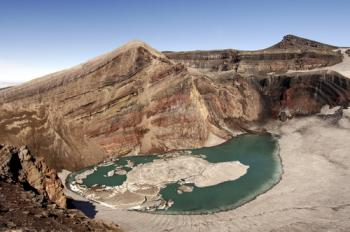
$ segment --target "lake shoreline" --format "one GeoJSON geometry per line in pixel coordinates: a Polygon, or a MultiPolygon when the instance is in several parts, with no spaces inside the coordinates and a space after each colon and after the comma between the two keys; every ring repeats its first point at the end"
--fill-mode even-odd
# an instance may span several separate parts
{"type": "MultiPolygon", "coordinates": [[[[260,187],[253,191],[244,195],[242,198],[235,203],[221,206],[207,210],[205,209],[190,211],[177,211],[173,210],[169,211],[147,211],[137,210],[137,212],[156,214],[171,215],[198,215],[213,214],[224,211],[228,211],[239,207],[255,199],[260,195],[266,192],[278,184],[282,176],[283,172],[283,167],[281,163],[281,158],[279,154],[279,148],[278,141],[277,137],[272,134],[268,133],[263,134],[270,137],[265,139],[273,141],[274,149],[271,155],[273,160],[277,159],[274,173],[270,180],[260,186],[260,187]]],[[[230,141],[232,144],[232,140],[240,139],[244,139],[246,136],[254,138],[254,136],[259,136],[255,134],[246,133],[237,136],[230,140],[224,142],[219,145],[213,146],[212,148],[223,146],[230,146],[230,141]]],[[[117,209],[120,208],[103,201],[99,201],[98,199],[89,199],[97,202],[113,209],[117,209]]],[[[90,167],[82,170],[81,173],[88,172],[93,171],[93,169],[97,170],[95,165],[95,168],[90,167]]],[[[76,192],[77,189],[72,190],[70,187],[70,183],[65,179],[66,186],[72,191],[76,192]]],[[[106,161],[105,163],[104,163],[98,165],[103,167],[111,161],[106,161]]],[[[200,154],[192,154],[193,157],[197,155],[201,156],[201,151],[200,154]]],[[[207,148],[199,148],[192,151],[198,150],[205,149],[207,148]]],[[[78,191],[83,197],[84,195],[82,192],[78,191]]],[[[188,150],[181,150],[186,152],[188,150]]],[[[265,138],[264,136],[260,138],[265,138]]],[[[220,157],[219,155],[216,157],[220,157]]]]}
{"type": "MultiPolygon", "coordinates": [[[[350,208],[346,206],[350,200],[349,196],[350,186],[342,184],[350,177],[350,173],[346,170],[350,169],[350,161],[347,157],[350,145],[347,141],[350,136],[350,110],[344,110],[344,117],[335,124],[321,119],[315,116],[296,118],[284,123],[280,122],[271,122],[266,125],[267,130],[278,137],[280,154],[283,167],[283,174],[277,185],[249,202],[234,209],[211,214],[199,215],[164,215],[114,209],[103,206],[97,203],[93,203],[97,212],[95,217],[102,220],[119,224],[124,230],[141,232],[169,230],[173,228],[186,232],[199,231],[255,231],[285,231],[296,226],[300,229],[306,231],[312,227],[316,231],[322,231],[326,230],[339,231],[339,226],[349,228],[348,216],[350,212],[350,208]],[[335,187],[338,191],[332,191],[335,187]]],[[[82,201],[88,201],[76,194],[66,189],[67,195],[82,201]]]]}

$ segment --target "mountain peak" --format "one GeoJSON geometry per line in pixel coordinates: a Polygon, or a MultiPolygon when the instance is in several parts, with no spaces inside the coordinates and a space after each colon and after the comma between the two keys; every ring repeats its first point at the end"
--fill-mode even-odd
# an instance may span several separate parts
{"type": "Polygon", "coordinates": [[[133,40],[117,48],[104,54],[98,56],[75,66],[53,73],[49,74],[45,76],[34,79],[24,84],[25,85],[41,84],[46,85],[50,82],[50,85],[55,85],[52,83],[63,83],[62,79],[63,80],[69,80],[74,78],[83,76],[86,74],[90,73],[107,64],[117,57],[119,56],[124,58],[121,59],[125,67],[128,66],[133,65],[135,57],[140,56],[147,56],[147,55],[164,59],[167,59],[165,55],[148,45],[144,42],[137,40],[133,40]],[[144,51],[148,51],[145,54],[144,51]]]}
{"type": "Polygon", "coordinates": [[[131,47],[129,48],[136,47],[149,47],[149,45],[148,45],[144,42],[140,40],[132,40],[121,46],[122,47],[131,47]]]}
{"type": "Polygon", "coordinates": [[[311,40],[294,35],[290,34],[283,36],[283,40],[270,48],[281,49],[291,49],[295,48],[300,49],[317,49],[332,50],[337,48],[338,47],[334,46],[318,42],[318,41],[311,40]]]}
{"type": "Polygon", "coordinates": [[[139,40],[131,40],[122,46],[114,50],[115,51],[122,52],[132,49],[130,50],[134,49],[143,48],[150,52],[153,55],[166,58],[165,57],[162,53],[158,51],[144,42],[139,40]]]}

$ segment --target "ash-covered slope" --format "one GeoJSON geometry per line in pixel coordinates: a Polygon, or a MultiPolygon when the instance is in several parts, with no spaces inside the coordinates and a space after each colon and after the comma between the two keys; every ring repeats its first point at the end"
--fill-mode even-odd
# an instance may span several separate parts
{"type": "Polygon", "coordinates": [[[234,130],[237,124],[257,120],[261,111],[260,96],[256,86],[240,77],[220,78],[220,74],[214,77],[193,70],[189,70],[183,65],[172,62],[163,55],[141,42],[132,42],[112,52],[80,65],[21,85],[0,91],[0,141],[17,145],[26,144],[37,154],[44,156],[49,165],[56,168],[76,169],[99,162],[109,156],[156,152],[183,148],[198,147],[215,144],[231,136],[230,130],[234,130]]]}

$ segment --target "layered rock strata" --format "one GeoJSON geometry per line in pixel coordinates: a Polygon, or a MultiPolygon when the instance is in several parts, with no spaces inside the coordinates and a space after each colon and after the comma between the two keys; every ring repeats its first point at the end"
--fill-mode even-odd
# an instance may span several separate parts
{"type": "Polygon", "coordinates": [[[260,87],[261,92],[264,97],[266,106],[265,109],[268,109],[268,115],[274,118],[280,116],[284,117],[283,114],[294,116],[309,115],[319,113],[323,105],[328,105],[331,107],[340,106],[345,108],[349,106],[350,98],[350,79],[343,76],[336,72],[324,70],[326,71],[299,72],[277,75],[269,75],[262,77],[253,77],[252,81],[257,83],[260,87]]]}
{"type": "Polygon", "coordinates": [[[56,204],[62,208],[66,208],[66,198],[63,192],[63,186],[57,175],[56,171],[48,167],[42,158],[34,158],[25,147],[18,149],[12,146],[0,145],[0,180],[12,183],[20,182],[25,188],[31,189],[39,194],[43,195],[48,200],[56,204]]]}
{"type": "Polygon", "coordinates": [[[287,35],[283,37],[283,40],[269,48],[284,49],[296,48],[303,49],[314,49],[329,50],[333,50],[338,48],[337,46],[321,43],[317,41],[312,40],[303,38],[293,35],[287,35]]]}
{"type": "Polygon", "coordinates": [[[345,60],[343,53],[333,50],[337,47],[327,45],[293,36],[287,36],[275,46],[262,50],[249,52],[233,50],[177,53],[167,52],[161,53],[141,42],[132,42],[109,53],[72,68],[59,72],[10,88],[0,90],[0,142],[19,146],[26,144],[38,156],[44,157],[49,166],[58,169],[76,170],[100,162],[106,158],[127,155],[147,154],[182,149],[216,145],[245,130],[253,123],[272,117],[276,118],[284,114],[288,116],[312,114],[318,112],[323,104],[347,106],[349,98],[349,82],[339,74],[323,71],[300,73],[287,73],[288,70],[307,70],[332,65],[345,60]]]}
{"type": "Polygon", "coordinates": [[[258,120],[260,111],[260,94],[253,84],[241,78],[226,80],[215,80],[199,72],[187,69],[184,65],[174,63],[160,53],[140,42],[133,42],[106,55],[76,67],[8,89],[0,91],[0,141],[18,145],[25,143],[38,155],[44,156],[49,165],[56,168],[77,169],[102,161],[107,157],[131,154],[158,152],[182,148],[202,147],[230,137],[231,133],[226,129],[225,118],[243,122],[258,120]]]}
{"type": "Polygon", "coordinates": [[[228,50],[206,51],[174,52],[163,52],[170,59],[176,62],[184,64],[189,67],[211,71],[227,71],[231,70],[241,74],[255,74],[278,73],[282,73],[292,69],[295,70],[306,70],[333,65],[342,61],[342,55],[338,52],[332,51],[338,47],[323,44],[291,35],[286,35],[281,42],[269,48],[256,51],[242,51],[230,49],[228,50]]]}

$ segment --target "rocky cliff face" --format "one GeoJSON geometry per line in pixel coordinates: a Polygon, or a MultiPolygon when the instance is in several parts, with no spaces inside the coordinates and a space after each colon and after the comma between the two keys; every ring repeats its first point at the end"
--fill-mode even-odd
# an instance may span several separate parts
{"type": "Polygon", "coordinates": [[[314,49],[329,50],[333,50],[339,48],[336,46],[334,46],[318,42],[318,41],[311,40],[303,38],[293,35],[287,35],[283,37],[283,40],[269,48],[282,49],[290,49],[297,48],[305,50],[306,49],[314,49]]]}
{"type": "Polygon", "coordinates": [[[258,119],[260,112],[260,95],[254,85],[243,79],[212,78],[202,73],[190,70],[181,64],[176,64],[143,43],[134,42],[103,56],[71,69],[29,82],[23,85],[0,91],[0,141],[18,145],[25,143],[37,154],[44,156],[49,165],[58,168],[76,169],[99,162],[107,157],[120,155],[157,152],[175,149],[205,146],[229,138],[230,133],[225,124],[225,118],[240,121],[253,121],[258,119]]]}
{"type": "Polygon", "coordinates": [[[34,158],[25,147],[19,149],[15,147],[6,145],[0,145],[0,231],[122,231],[115,225],[111,225],[90,219],[85,216],[76,209],[66,209],[66,198],[63,192],[63,187],[54,170],[47,167],[46,163],[42,159],[34,158]]]}
{"type": "Polygon", "coordinates": [[[12,183],[20,182],[25,188],[31,189],[41,195],[42,195],[48,200],[56,204],[62,208],[66,208],[66,198],[63,192],[63,186],[57,175],[56,171],[48,167],[42,158],[34,158],[25,147],[18,149],[12,146],[0,145],[0,180],[12,183]]]}
{"type": "Polygon", "coordinates": [[[70,69],[49,75],[24,84],[0,91],[0,142],[18,145],[27,144],[30,149],[45,159],[50,167],[74,170],[99,162],[108,157],[132,154],[142,154],[213,145],[228,139],[234,134],[243,130],[252,123],[261,120],[265,117],[276,117],[287,108],[291,115],[302,115],[317,112],[324,103],[331,105],[347,105],[349,88],[347,80],[337,74],[285,74],[290,69],[300,70],[315,68],[334,64],[342,60],[342,54],[332,50],[334,47],[294,38],[286,37],[279,45],[263,50],[252,52],[229,50],[206,52],[161,53],[141,42],[132,42],[116,50],[70,69]]]}
{"type": "Polygon", "coordinates": [[[299,72],[276,75],[269,75],[261,78],[255,77],[251,80],[257,83],[260,87],[261,92],[264,97],[270,116],[275,118],[287,114],[290,116],[307,115],[318,113],[324,105],[328,105],[331,107],[340,106],[345,108],[349,106],[350,98],[350,79],[345,77],[334,71],[313,71],[311,72],[299,72]]]}
{"type": "Polygon", "coordinates": [[[293,70],[308,70],[321,67],[328,66],[341,62],[342,56],[340,53],[333,51],[336,47],[290,35],[286,35],[278,44],[266,49],[255,51],[223,50],[215,51],[203,51],[181,52],[163,52],[168,58],[177,62],[182,63],[189,67],[203,69],[210,71],[226,71],[230,70],[242,74],[265,74],[273,72],[282,73],[292,69],[293,70]]]}
{"type": "Polygon", "coordinates": [[[67,209],[57,208],[55,204],[42,203],[42,197],[32,191],[24,191],[23,187],[17,184],[11,184],[0,180],[0,231],[29,231],[33,232],[42,231],[78,232],[95,231],[114,231],[118,232],[122,231],[118,226],[107,224],[97,220],[93,220],[85,216],[79,210],[73,209],[67,209]]]}

